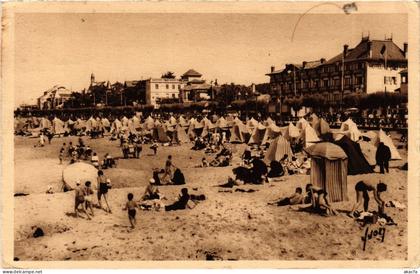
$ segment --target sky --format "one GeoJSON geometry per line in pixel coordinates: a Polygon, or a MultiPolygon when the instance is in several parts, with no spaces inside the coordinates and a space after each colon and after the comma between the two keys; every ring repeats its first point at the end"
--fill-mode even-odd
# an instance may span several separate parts
{"type": "Polygon", "coordinates": [[[272,65],[280,69],[287,63],[299,63],[324,58],[329,59],[341,52],[344,44],[354,47],[360,42],[363,33],[373,39],[381,39],[392,34],[393,40],[400,48],[407,39],[407,16],[402,14],[308,14],[302,17],[297,26],[293,41],[291,39],[293,30],[301,15],[295,14],[184,14],[178,13],[166,14],[160,13],[104,14],[83,13],[57,14],[16,14],[15,20],[15,106],[25,103],[33,104],[42,93],[55,85],[60,85],[72,90],[79,91],[89,86],[90,76],[94,72],[97,81],[118,81],[146,79],[152,77],[160,77],[165,71],[173,71],[178,77],[191,68],[201,73],[207,81],[217,79],[219,84],[234,82],[238,84],[264,83],[270,80],[265,74],[269,72],[272,65]]]}

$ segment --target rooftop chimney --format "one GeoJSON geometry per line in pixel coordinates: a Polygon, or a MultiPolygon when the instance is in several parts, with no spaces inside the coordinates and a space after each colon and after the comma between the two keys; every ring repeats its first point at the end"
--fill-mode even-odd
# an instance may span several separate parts
{"type": "Polygon", "coordinates": [[[275,66],[271,66],[271,72],[272,74],[275,70],[275,66]]]}
{"type": "Polygon", "coordinates": [[[372,56],[372,42],[370,41],[369,40],[367,44],[368,58],[371,58],[372,56]]]}
{"type": "Polygon", "coordinates": [[[349,47],[346,43],[343,47],[343,53],[344,57],[346,57],[348,52],[348,47],[349,47]]]}
{"type": "Polygon", "coordinates": [[[404,43],[403,46],[403,53],[405,58],[407,58],[408,48],[408,43],[404,43]]]}
{"type": "Polygon", "coordinates": [[[320,60],[321,64],[324,64],[326,60],[325,58],[321,58],[320,60]]]}

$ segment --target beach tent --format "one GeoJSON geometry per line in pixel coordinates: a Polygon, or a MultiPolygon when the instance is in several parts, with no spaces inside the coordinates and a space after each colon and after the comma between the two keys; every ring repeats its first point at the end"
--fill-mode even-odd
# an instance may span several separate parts
{"type": "Polygon", "coordinates": [[[335,202],[346,201],[348,200],[347,189],[347,155],[340,147],[332,143],[327,142],[321,142],[304,149],[311,156],[311,169],[310,180],[312,185],[320,187],[325,190],[328,194],[330,201],[335,202]]]}
{"type": "Polygon", "coordinates": [[[71,164],[66,167],[63,171],[62,174],[62,178],[63,182],[69,185],[70,187],[75,188],[76,186],[76,182],[79,181],[81,186],[84,186],[85,182],[88,181],[92,182],[92,183],[97,181],[97,174],[98,170],[91,164],[83,162],[76,162],[78,163],[71,164]]]}
{"type": "Polygon", "coordinates": [[[308,125],[310,126],[309,122],[304,119],[305,118],[300,118],[296,124],[296,127],[301,130],[304,130],[308,125]]]}
{"type": "Polygon", "coordinates": [[[216,127],[220,129],[226,129],[228,128],[228,124],[225,118],[223,116],[219,118],[216,123],[216,127]]]}
{"type": "Polygon", "coordinates": [[[170,142],[170,139],[167,134],[165,130],[163,125],[157,125],[156,129],[157,133],[158,141],[163,143],[170,142]]]}
{"type": "Polygon", "coordinates": [[[365,158],[359,145],[359,144],[351,140],[348,136],[344,135],[341,139],[335,141],[334,143],[342,148],[346,154],[348,158],[348,174],[353,175],[371,173],[373,172],[373,170],[365,158]]]}
{"type": "Polygon", "coordinates": [[[316,114],[314,113],[313,112],[310,116],[310,122],[309,122],[313,129],[314,128],[316,130],[317,130],[319,122],[320,122],[320,120],[316,114]]]}
{"type": "Polygon", "coordinates": [[[182,116],[180,116],[179,119],[179,125],[182,127],[188,127],[189,125],[188,121],[182,116]]]}
{"type": "Polygon", "coordinates": [[[213,132],[215,128],[216,128],[214,124],[209,120],[206,118],[204,118],[203,121],[204,121],[204,125],[203,130],[201,136],[202,137],[206,137],[212,130],[213,132]]]}
{"type": "Polygon", "coordinates": [[[251,120],[248,120],[246,124],[248,128],[252,130],[258,126],[259,124],[259,122],[253,118],[249,119],[251,120]]]}
{"type": "Polygon", "coordinates": [[[288,155],[288,159],[291,160],[293,153],[291,149],[290,143],[282,136],[278,136],[278,137],[271,141],[268,149],[265,155],[264,160],[265,162],[269,164],[270,162],[274,160],[279,161],[287,154],[288,155]]]}
{"type": "Polygon", "coordinates": [[[265,144],[271,140],[275,139],[277,137],[281,134],[281,128],[277,126],[273,123],[270,123],[266,128],[266,130],[264,134],[264,136],[261,142],[263,144],[265,144]]]}
{"type": "Polygon", "coordinates": [[[327,122],[322,118],[320,118],[318,123],[317,126],[316,130],[321,136],[326,134],[330,132],[330,128],[328,122],[327,122]]]}
{"type": "Polygon", "coordinates": [[[192,139],[196,137],[195,131],[194,131],[196,119],[195,118],[191,118],[189,121],[189,125],[188,129],[187,134],[190,139],[192,139]]]}
{"type": "Polygon", "coordinates": [[[402,159],[391,138],[381,129],[380,129],[378,133],[377,134],[377,138],[374,138],[374,141],[371,141],[371,143],[378,147],[380,141],[384,143],[384,145],[388,146],[391,152],[391,160],[400,160],[402,159]]]}
{"type": "Polygon", "coordinates": [[[241,122],[237,122],[230,130],[231,133],[230,138],[230,143],[241,143],[248,142],[249,138],[250,138],[251,134],[246,125],[241,122]]]}
{"type": "Polygon", "coordinates": [[[225,119],[227,123],[227,127],[232,127],[234,123],[234,117],[230,114],[228,114],[225,119]]]}
{"type": "Polygon", "coordinates": [[[106,128],[110,128],[111,125],[109,120],[106,118],[102,118],[101,121],[103,127],[106,128]]]}
{"type": "Polygon", "coordinates": [[[56,116],[53,120],[52,126],[52,130],[54,134],[59,134],[57,135],[64,134],[64,122],[58,118],[56,116]]]}
{"type": "Polygon", "coordinates": [[[265,121],[265,126],[267,126],[267,127],[273,124],[275,125],[274,119],[273,121],[269,116],[265,121]]]}
{"type": "Polygon", "coordinates": [[[93,117],[90,117],[86,123],[86,131],[90,131],[94,130],[98,127],[97,122],[93,117]]]}
{"type": "Polygon", "coordinates": [[[357,126],[352,120],[351,118],[348,118],[346,121],[341,124],[340,131],[341,132],[348,136],[351,140],[356,141],[358,141],[360,136],[361,136],[361,132],[359,130],[357,126]]]}
{"type": "Polygon", "coordinates": [[[141,121],[137,116],[133,116],[131,120],[132,120],[132,124],[134,125],[132,125],[135,130],[138,131],[141,129],[141,121]]]}
{"type": "Polygon", "coordinates": [[[263,124],[259,123],[258,123],[257,127],[254,128],[250,137],[248,144],[261,144],[261,143],[263,139],[265,134],[266,128],[263,124]]]}
{"type": "Polygon", "coordinates": [[[19,119],[19,118],[14,120],[14,129],[15,133],[20,133],[24,131],[26,131],[27,127],[27,123],[25,123],[23,119],[19,119]]]}
{"type": "Polygon", "coordinates": [[[122,125],[121,120],[120,122],[118,118],[114,120],[111,126],[111,133],[115,132],[115,133],[120,131],[122,127],[122,125]]]}
{"type": "Polygon", "coordinates": [[[147,130],[152,130],[154,127],[154,123],[155,123],[154,119],[150,116],[148,116],[145,120],[143,124],[143,128],[145,128],[147,130]]]}
{"type": "Polygon", "coordinates": [[[304,143],[304,146],[305,148],[310,146],[316,143],[321,141],[314,130],[308,123],[302,131],[301,137],[304,143]]]}
{"type": "Polygon", "coordinates": [[[79,118],[76,121],[75,128],[79,130],[83,130],[86,129],[86,121],[83,120],[79,118]]]}
{"type": "Polygon", "coordinates": [[[122,126],[124,127],[128,127],[128,123],[129,119],[125,116],[121,119],[122,126]]]}
{"type": "Polygon", "coordinates": [[[297,127],[292,124],[294,123],[289,123],[289,124],[286,129],[286,130],[283,135],[287,140],[290,140],[294,138],[299,138],[301,135],[300,131],[297,127]]]}
{"type": "Polygon", "coordinates": [[[172,116],[171,116],[168,121],[171,126],[175,127],[177,125],[177,121],[176,118],[175,118],[172,116]]]}
{"type": "Polygon", "coordinates": [[[40,123],[40,128],[42,129],[46,129],[50,130],[52,125],[50,120],[46,118],[42,117],[44,118],[41,118],[40,123]]]}
{"type": "Polygon", "coordinates": [[[175,127],[176,138],[179,143],[185,143],[189,142],[189,139],[186,133],[184,128],[179,124],[175,127]]]}
{"type": "Polygon", "coordinates": [[[366,141],[358,141],[358,143],[365,158],[371,167],[376,165],[376,153],[377,147],[372,144],[366,141]]]}

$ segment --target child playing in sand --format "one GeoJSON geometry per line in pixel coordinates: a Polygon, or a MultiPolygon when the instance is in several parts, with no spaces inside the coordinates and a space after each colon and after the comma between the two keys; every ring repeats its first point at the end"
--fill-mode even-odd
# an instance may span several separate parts
{"type": "Polygon", "coordinates": [[[123,210],[128,210],[128,215],[129,221],[131,225],[131,228],[134,229],[136,224],[136,209],[137,205],[133,200],[134,196],[132,193],[128,193],[127,197],[128,199],[128,200],[124,209],[123,207],[123,210]]]}

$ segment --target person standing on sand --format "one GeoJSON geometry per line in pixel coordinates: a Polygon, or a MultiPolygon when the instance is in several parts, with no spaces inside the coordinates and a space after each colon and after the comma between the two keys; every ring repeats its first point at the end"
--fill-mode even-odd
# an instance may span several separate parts
{"type": "Polygon", "coordinates": [[[85,193],[84,189],[80,186],[80,181],[78,181],[76,182],[75,195],[75,207],[74,205],[75,216],[76,218],[79,217],[79,213],[78,215],[79,210],[79,206],[82,205],[82,210],[86,215],[89,220],[91,219],[89,215],[86,210],[85,205],[85,193]]]}
{"type": "Polygon", "coordinates": [[[173,156],[169,155],[166,161],[165,166],[165,172],[161,180],[164,181],[165,181],[166,177],[169,176],[169,180],[173,179],[172,178],[172,167],[174,167],[174,165],[172,163],[172,157],[173,156]]]}
{"type": "Polygon", "coordinates": [[[375,156],[377,165],[379,165],[381,174],[387,173],[389,173],[389,162],[391,158],[391,152],[389,147],[387,146],[382,142],[380,142],[377,149],[376,154],[375,156]]]}
{"type": "Polygon", "coordinates": [[[101,170],[98,171],[97,184],[97,194],[98,204],[99,208],[103,209],[107,212],[112,213],[107,200],[107,195],[110,184],[110,180],[105,177],[103,171],[101,170]],[[107,207],[106,209],[103,208],[101,202],[101,197],[103,196],[107,207]]]}
{"type": "Polygon", "coordinates": [[[356,193],[356,202],[351,210],[347,215],[350,217],[354,217],[355,212],[361,204],[363,199],[363,207],[365,212],[369,211],[368,210],[369,202],[369,192],[373,191],[374,198],[378,205],[378,213],[383,214],[385,202],[380,197],[381,193],[387,191],[387,185],[379,181],[376,187],[372,181],[363,180],[358,182],[355,187],[356,193]]]}
{"type": "Polygon", "coordinates": [[[128,216],[130,224],[132,229],[134,229],[136,224],[136,209],[137,205],[133,200],[134,196],[132,193],[128,193],[127,197],[128,199],[128,200],[124,209],[123,207],[123,210],[127,210],[128,212],[128,216]]]}

